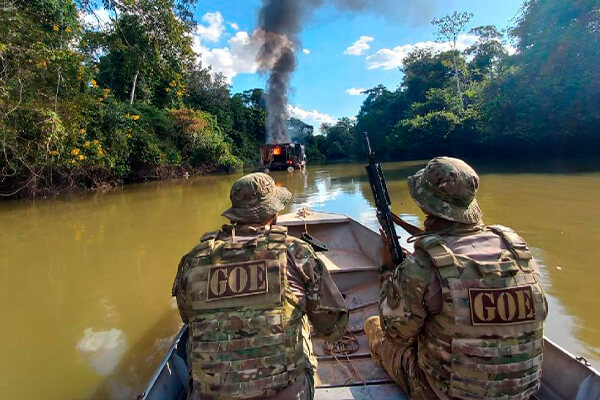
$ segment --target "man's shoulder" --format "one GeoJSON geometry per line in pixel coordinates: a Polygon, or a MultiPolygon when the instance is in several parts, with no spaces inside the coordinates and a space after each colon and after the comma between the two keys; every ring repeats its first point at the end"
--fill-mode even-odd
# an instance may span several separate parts
{"type": "Polygon", "coordinates": [[[514,229],[503,225],[492,225],[485,227],[489,230],[497,234],[503,238],[507,242],[512,245],[517,246],[522,245],[526,245],[526,242],[522,236],[517,233],[514,229]]]}
{"type": "Polygon", "coordinates": [[[194,258],[201,257],[205,255],[209,255],[212,250],[214,250],[215,246],[227,240],[228,235],[225,231],[221,230],[215,230],[206,232],[200,236],[200,240],[196,244],[190,251],[184,255],[184,258],[194,258]]]}
{"type": "Polygon", "coordinates": [[[402,279],[405,279],[413,281],[421,281],[425,284],[429,283],[431,279],[431,275],[435,267],[434,266],[430,258],[425,251],[419,248],[415,248],[415,252],[407,256],[402,265],[402,279]]]}
{"type": "Polygon", "coordinates": [[[290,252],[295,258],[300,259],[311,257],[316,257],[316,255],[310,244],[298,238],[291,236],[287,236],[286,241],[287,248],[290,252]]]}

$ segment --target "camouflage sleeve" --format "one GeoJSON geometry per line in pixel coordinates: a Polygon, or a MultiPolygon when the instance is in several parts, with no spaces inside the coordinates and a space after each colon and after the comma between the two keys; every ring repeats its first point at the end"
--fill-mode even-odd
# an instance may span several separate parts
{"type": "Polygon", "coordinates": [[[317,335],[331,341],[339,339],[347,331],[348,313],[346,305],[341,293],[334,282],[329,272],[309,245],[303,242],[294,240],[290,245],[290,250],[299,269],[303,275],[306,291],[306,311],[309,318],[317,335]]]}
{"type": "Polygon", "coordinates": [[[187,268],[187,263],[188,255],[185,255],[181,260],[179,264],[175,279],[173,285],[172,294],[176,299],[177,304],[178,308],[181,318],[184,323],[188,323],[188,318],[186,312],[187,309],[186,298],[184,290],[185,284],[184,280],[185,272],[187,268]]]}
{"type": "Polygon", "coordinates": [[[384,277],[381,288],[379,310],[383,328],[388,338],[399,346],[411,346],[422,328],[427,315],[427,310],[425,306],[426,295],[431,280],[432,268],[424,257],[419,256],[418,251],[416,256],[409,255],[401,266],[391,273],[384,277]]]}

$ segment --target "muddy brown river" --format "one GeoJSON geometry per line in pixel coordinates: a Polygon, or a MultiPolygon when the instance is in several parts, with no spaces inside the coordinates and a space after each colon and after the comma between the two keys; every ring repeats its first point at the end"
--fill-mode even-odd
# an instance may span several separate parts
{"type": "MultiPolygon", "coordinates": [[[[0,307],[2,355],[0,366],[0,399],[132,399],[140,392],[167,349],[180,324],[176,307],[170,296],[171,286],[180,257],[195,245],[204,231],[213,230],[226,222],[219,214],[228,207],[228,194],[231,183],[241,175],[201,177],[185,180],[136,185],[105,194],[67,196],[52,200],[0,202],[0,307]]],[[[584,356],[596,366],[600,366],[600,186],[600,165],[556,163],[511,167],[474,163],[482,178],[479,198],[486,223],[510,225],[526,238],[539,262],[551,309],[546,326],[546,335],[575,354],[584,356]]],[[[377,226],[369,188],[362,164],[341,164],[330,166],[312,166],[304,173],[273,173],[274,178],[295,193],[291,211],[304,207],[347,214],[372,227],[377,226]]],[[[424,216],[409,198],[405,177],[417,170],[423,162],[385,164],[394,210],[416,224],[422,222],[424,216]]]]}

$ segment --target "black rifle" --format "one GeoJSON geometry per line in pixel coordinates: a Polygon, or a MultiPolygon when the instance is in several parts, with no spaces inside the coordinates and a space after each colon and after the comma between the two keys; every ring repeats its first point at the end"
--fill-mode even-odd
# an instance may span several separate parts
{"type": "Polygon", "coordinates": [[[393,214],[390,208],[391,202],[381,164],[376,162],[370,143],[368,135],[365,131],[364,137],[368,155],[368,165],[365,167],[366,169],[376,208],[377,212],[377,217],[382,228],[389,241],[389,249],[394,265],[389,267],[395,267],[399,265],[403,262],[405,255],[400,245],[398,237],[395,228],[393,214]]]}

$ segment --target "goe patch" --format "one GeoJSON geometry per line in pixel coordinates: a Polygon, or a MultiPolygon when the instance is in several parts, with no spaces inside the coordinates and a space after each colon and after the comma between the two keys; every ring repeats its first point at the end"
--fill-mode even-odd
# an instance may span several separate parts
{"type": "Polygon", "coordinates": [[[470,288],[469,292],[470,312],[472,325],[491,325],[514,324],[526,323],[535,320],[535,308],[532,289],[530,285],[517,287],[496,289],[484,288],[470,288]]]}
{"type": "Polygon", "coordinates": [[[216,300],[254,295],[268,292],[267,267],[265,261],[255,261],[247,263],[232,264],[217,266],[212,266],[209,270],[208,279],[207,302],[216,300]]]}

